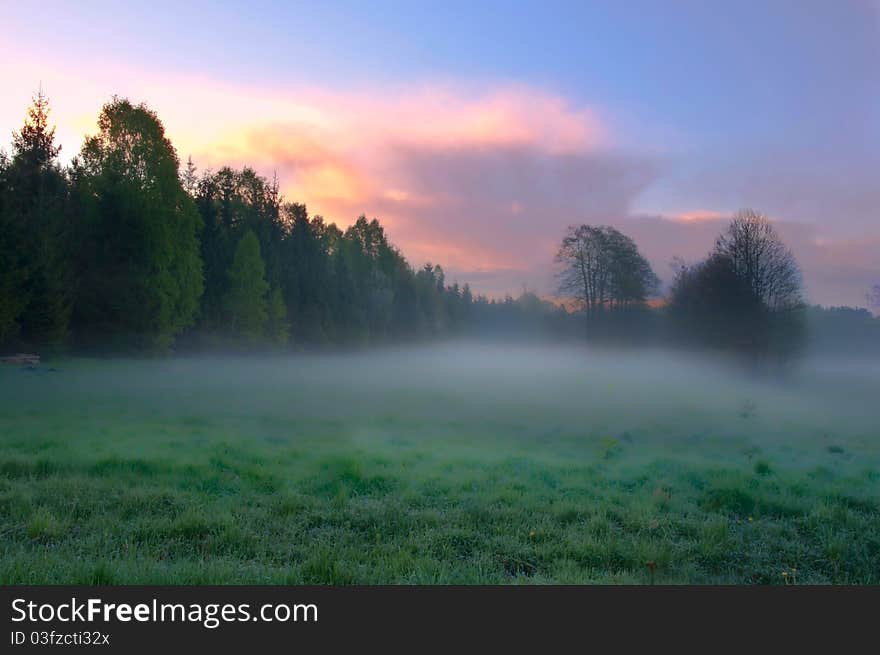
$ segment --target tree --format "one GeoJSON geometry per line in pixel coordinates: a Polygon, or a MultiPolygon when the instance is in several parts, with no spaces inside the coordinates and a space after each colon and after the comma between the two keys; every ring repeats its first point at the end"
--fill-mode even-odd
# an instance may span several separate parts
{"type": "Polygon", "coordinates": [[[268,285],[265,279],[265,267],[260,251],[260,244],[255,234],[250,230],[245,233],[236,246],[231,266],[228,272],[228,286],[225,298],[225,305],[228,329],[232,335],[250,343],[258,341],[263,335],[269,315],[267,299],[268,285]]]}
{"type": "Polygon", "coordinates": [[[642,303],[657,290],[659,281],[646,259],[642,256],[633,240],[611,226],[569,226],[556,255],[556,262],[563,266],[559,274],[559,291],[561,295],[570,297],[590,313],[605,309],[612,309],[634,303],[642,303]]]}
{"type": "Polygon", "coordinates": [[[729,257],[737,275],[746,281],[768,315],[768,339],[767,356],[788,362],[801,350],[806,341],[806,328],[804,316],[804,304],[801,291],[802,281],[800,269],[792,252],[781,240],[771,222],[763,214],[747,209],[737,213],[728,228],[716,241],[715,252],[729,257]]]}
{"type": "Polygon", "coordinates": [[[184,190],[192,197],[196,196],[198,189],[198,180],[197,169],[193,161],[191,155],[187,160],[186,166],[181,175],[181,183],[184,190]]]}
{"type": "Polygon", "coordinates": [[[34,172],[41,168],[52,164],[62,149],[54,143],[55,128],[49,126],[49,101],[40,89],[34,97],[32,104],[28,110],[28,116],[22,129],[18,132],[13,134],[13,151],[17,157],[21,158],[28,169],[34,172]]]}
{"type": "Polygon", "coordinates": [[[336,289],[331,255],[338,230],[333,226],[327,226],[319,215],[310,219],[306,206],[298,203],[285,203],[282,208],[282,214],[287,230],[282,246],[283,250],[281,284],[291,321],[291,331],[296,342],[324,343],[329,340],[334,330],[332,311],[336,289]]]}
{"type": "Polygon", "coordinates": [[[70,308],[68,262],[64,248],[67,234],[68,180],[56,160],[61,148],[54,143],[55,129],[49,125],[49,102],[40,90],[35,96],[22,129],[13,134],[12,159],[0,161],[0,261],[0,342],[12,340],[25,347],[59,346],[66,338],[70,308]]]}
{"type": "Polygon", "coordinates": [[[201,223],[195,204],[182,187],[177,156],[157,115],[144,105],[134,105],[126,99],[115,98],[104,106],[98,120],[98,134],[87,138],[72,169],[78,205],[77,273],[79,282],[74,311],[75,326],[81,340],[154,349],[169,348],[176,334],[194,322],[203,288],[202,266],[198,237],[201,223]]]}
{"type": "Polygon", "coordinates": [[[609,301],[611,308],[643,303],[650,297],[656,294],[661,283],[646,258],[642,256],[633,240],[616,230],[611,229],[608,236],[611,253],[611,268],[609,301]]]}
{"type": "Polygon", "coordinates": [[[671,316],[677,332],[691,344],[753,356],[763,352],[767,349],[770,335],[769,315],[747,280],[738,274],[732,260],[726,255],[713,253],[705,260],[689,267],[680,262],[671,290],[667,310],[671,316]]]}
{"type": "Polygon", "coordinates": [[[0,211],[0,345],[10,341],[18,332],[18,321],[25,304],[20,289],[26,276],[26,270],[18,249],[17,231],[7,212],[9,161],[5,153],[0,152],[0,211]]]}
{"type": "Polygon", "coordinates": [[[783,244],[771,222],[764,216],[752,210],[746,209],[737,213],[727,229],[716,241],[715,252],[729,258],[737,274],[747,281],[756,297],[771,311],[780,311],[797,307],[802,304],[800,271],[792,252],[783,244]]]}
{"type": "MultiPolygon", "coordinates": [[[[195,200],[204,225],[201,241],[201,254],[204,265],[205,288],[202,303],[199,328],[208,333],[221,332],[226,324],[224,300],[228,280],[227,275],[236,246],[245,232],[250,231],[258,238],[267,284],[280,287],[287,303],[287,289],[283,279],[289,273],[287,269],[285,240],[289,229],[285,222],[276,186],[247,167],[241,170],[224,167],[217,172],[204,174],[196,185],[195,200]]],[[[188,165],[183,174],[184,182],[195,175],[188,165]]]]}
{"type": "Polygon", "coordinates": [[[278,345],[282,345],[287,343],[289,336],[289,325],[287,319],[287,311],[280,288],[276,286],[270,290],[267,299],[267,311],[266,334],[270,341],[278,345]]]}
{"type": "MultiPolygon", "coordinates": [[[[377,342],[392,338],[407,338],[418,334],[425,325],[421,309],[417,276],[400,252],[388,240],[383,228],[377,219],[369,220],[362,214],[345,232],[339,244],[339,255],[345,259],[344,269],[350,271],[358,308],[356,314],[362,321],[362,330],[369,341],[377,342]]],[[[442,272],[438,267],[437,272],[442,282],[442,272]]]]}
{"type": "Polygon", "coordinates": [[[423,333],[431,336],[441,334],[447,327],[446,318],[444,314],[443,292],[445,288],[445,275],[441,266],[427,263],[415,275],[417,295],[422,324],[420,328],[423,333]]]}
{"type": "Polygon", "coordinates": [[[713,251],[706,260],[694,266],[680,266],[670,295],[669,312],[679,333],[690,341],[718,349],[734,351],[749,356],[754,364],[761,358],[787,362],[801,349],[806,337],[800,286],[800,272],[792,253],[782,242],[767,218],[751,210],[744,210],[736,214],[726,231],[718,237],[713,251]]]}

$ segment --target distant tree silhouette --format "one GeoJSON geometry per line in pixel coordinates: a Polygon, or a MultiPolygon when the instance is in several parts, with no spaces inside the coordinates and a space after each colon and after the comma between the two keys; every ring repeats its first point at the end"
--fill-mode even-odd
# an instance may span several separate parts
{"type": "Polygon", "coordinates": [[[693,266],[680,266],[671,292],[668,310],[679,335],[699,344],[746,355],[754,362],[774,360],[787,361],[802,348],[805,341],[805,330],[799,268],[791,251],[782,243],[773,226],[766,217],[751,210],[744,210],[737,213],[726,230],[717,238],[714,250],[705,261],[693,266]]]}
{"type": "Polygon", "coordinates": [[[703,261],[691,266],[679,263],[669,297],[668,310],[680,335],[690,343],[721,350],[752,355],[764,352],[768,348],[770,338],[769,313],[745,277],[739,275],[730,257],[716,252],[703,261]]]}
{"type": "Polygon", "coordinates": [[[737,274],[748,282],[753,292],[770,311],[780,311],[799,306],[802,302],[801,293],[801,273],[792,252],[783,244],[771,222],[764,215],[746,208],[736,214],[725,232],[716,239],[715,252],[729,258],[737,274]]]}
{"type": "Polygon", "coordinates": [[[612,309],[635,303],[641,303],[657,291],[659,282],[650,265],[641,254],[633,240],[611,226],[569,226],[556,255],[556,262],[563,265],[558,277],[560,294],[574,299],[577,304],[591,313],[604,309],[612,309]]]}
{"type": "Polygon", "coordinates": [[[827,307],[813,306],[806,310],[808,326],[808,345],[812,350],[826,353],[869,354],[875,356],[880,355],[880,317],[875,317],[868,309],[848,307],[827,307]]]}

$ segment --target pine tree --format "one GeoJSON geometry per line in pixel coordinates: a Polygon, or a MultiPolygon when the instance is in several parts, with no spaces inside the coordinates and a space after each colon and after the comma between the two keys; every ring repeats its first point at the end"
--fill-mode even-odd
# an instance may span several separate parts
{"type": "Polygon", "coordinates": [[[181,183],[184,190],[192,197],[196,196],[198,185],[198,180],[197,169],[190,155],[187,160],[186,167],[181,175],[181,183]]]}
{"type": "Polygon", "coordinates": [[[36,171],[47,166],[51,165],[60,152],[61,147],[54,144],[55,128],[49,126],[49,101],[40,88],[34,98],[32,104],[29,108],[26,122],[20,131],[13,133],[13,151],[16,157],[21,158],[31,171],[36,171]]]}
{"type": "Polygon", "coordinates": [[[3,262],[0,273],[0,341],[14,341],[18,346],[30,348],[57,347],[65,341],[69,317],[69,290],[68,263],[65,250],[67,230],[66,215],[69,182],[56,161],[61,148],[54,143],[55,128],[49,125],[49,102],[41,89],[35,96],[22,129],[13,134],[12,158],[2,166],[2,200],[0,204],[0,258],[3,262]]]}

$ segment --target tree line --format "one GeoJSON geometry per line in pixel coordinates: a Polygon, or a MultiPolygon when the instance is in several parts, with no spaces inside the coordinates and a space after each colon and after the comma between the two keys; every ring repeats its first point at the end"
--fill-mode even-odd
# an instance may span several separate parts
{"type": "Polygon", "coordinates": [[[60,166],[46,97],[38,93],[22,128],[13,134],[12,154],[0,157],[0,345],[37,349],[70,348],[89,350],[166,350],[174,344],[194,347],[302,344],[359,344],[451,334],[462,328],[474,299],[468,285],[448,284],[439,264],[414,270],[388,240],[380,222],[362,216],[344,230],[318,216],[310,216],[305,206],[282,199],[277,185],[248,168],[199,173],[190,159],[183,169],[157,115],[147,107],[115,97],[100,111],[97,134],[88,137],[68,167],[60,166]]]}
{"type": "Polygon", "coordinates": [[[468,285],[449,284],[439,264],[414,269],[388,239],[380,222],[361,216],[345,230],[280,195],[278,184],[247,168],[199,172],[190,158],[183,167],[157,115],[146,106],[115,97],[102,108],[96,128],[67,167],[60,165],[46,97],[38,92],[21,129],[13,134],[11,155],[0,152],[0,348],[97,351],[359,345],[457,335],[566,338],[631,343],[679,344],[758,358],[791,358],[808,342],[807,325],[818,327],[828,347],[838,332],[880,343],[880,322],[864,310],[806,308],[798,264],[767,218],[752,210],[739,211],[702,262],[674,262],[674,280],[663,298],[659,278],[632,239],[611,226],[573,225],[564,234],[557,253],[559,304],[528,293],[495,301],[472,293],[468,285]]]}

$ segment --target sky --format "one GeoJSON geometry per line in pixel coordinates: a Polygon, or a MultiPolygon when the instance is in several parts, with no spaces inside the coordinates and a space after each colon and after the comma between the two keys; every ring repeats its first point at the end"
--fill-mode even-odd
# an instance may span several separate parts
{"type": "Polygon", "coordinates": [[[116,94],[156,109],[182,161],[191,156],[201,171],[248,164],[269,177],[277,174],[284,195],[344,227],[362,214],[379,219],[412,264],[441,263],[449,277],[495,297],[528,289],[551,297],[554,292],[554,251],[568,224],[611,224],[634,238],[661,278],[669,281],[673,256],[694,262],[706,254],[734,211],[748,206],[770,216],[801,264],[809,302],[863,306],[869,286],[880,281],[880,0],[780,1],[477,2],[243,2],[177,3],[41,2],[39,13],[31,3],[0,0],[0,145],[7,147],[39,85],[49,97],[64,160],[76,155],[84,136],[94,132],[101,105],[116,94]]]}

